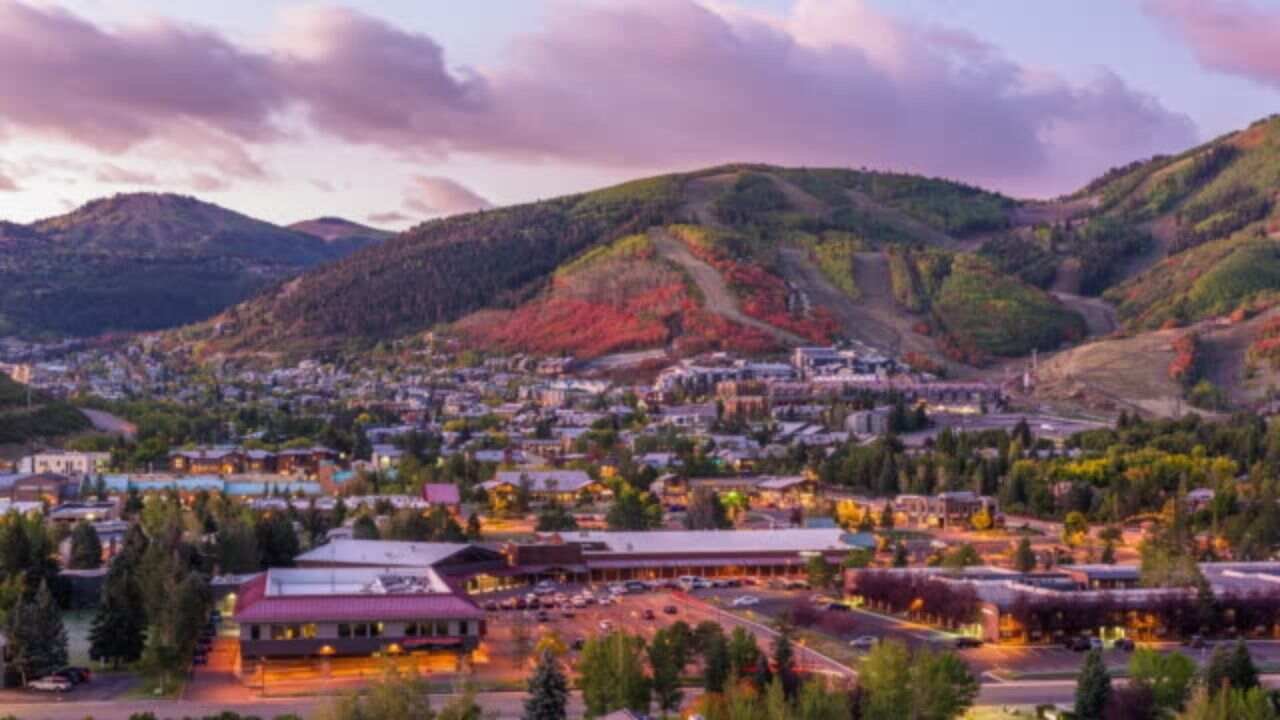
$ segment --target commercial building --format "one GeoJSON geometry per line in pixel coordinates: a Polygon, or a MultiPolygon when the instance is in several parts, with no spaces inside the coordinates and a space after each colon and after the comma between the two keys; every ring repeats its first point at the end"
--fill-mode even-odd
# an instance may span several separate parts
{"type": "Polygon", "coordinates": [[[840,529],[804,529],[769,530],[712,530],[623,532],[577,531],[544,535],[535,543],[509,543],[504,549],[512,574],[525,581],[553,578],[569,581],[605,582],[632,579],[669,579],[687,575],[708,576],[783,576],[804,574],[810,557],[821,556],[834,565],[839,563],[852,549],[874,547],[874,538],[868,535],[848,533],[840,529]]]}
{"type": "Polygon", "coordinates": [[[990,642],[1013,644],[1057,643],[1083,635],[1107,640],[1122,637],[1143,641],[1181,640],[1196,634],[1280,639],[1280,562],[1219,562],[1199,564],[1212,598],[1206,598],[1191,587],[1156,588],[1140,587],[1137,566],[1088,565],[1072,566],[1049,572],[1023,573],[1003,568],[977,567],[956,571],[932,568],[846,570],[845,593],[862,599],[868,606],[961,630],[990,642]]]}
{"type": "Polygon", "coordinates": [[[76,477],[105,472],[110,463],[110,453],[102,452],[50,451],[23,457],[19,463],[19,472],[28,473],[52,473],[76,477]]]}
{"type": "Polygon", "coordinates": [[[431,568],[272,568],[240,587],[233,617],[240,627],[240,653],[242,661],[263,658],[319,658],[381,654],[447,654],[462,662],[479,643],[486,631],[483,611],[431,568]]]}

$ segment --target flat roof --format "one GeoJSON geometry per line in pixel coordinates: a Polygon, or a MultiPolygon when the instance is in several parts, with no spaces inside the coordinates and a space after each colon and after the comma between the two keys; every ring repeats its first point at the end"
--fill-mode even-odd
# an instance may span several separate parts
{"type": "Polygon", "coordinates": [[[430,568],[362,568],[274,568],[267,571],[263,597],[323,596],[334,595],[397,595],[450,593],[452,589],[430,568]]]}
{"type": "Polygon", "coordinates": [[[346,564],[380,567],[430,567],[470,547],[468,543],[448,543],[342,539],[335,539],[295,557],[297,562],[346,564]]]}
{"type": "Polygon", "coordinates": [[[730,553],[739,555],[755,553],[808,552],[847,550],[859,547],[858,536],[837,528],[789,528],[770,530],[711,530],[614,532],[608,531],[569,531],[558,534],[567,543],[602,545],[600,550],[584,548],[584,554],[600,553],[629,554],[681,554],[730,553]]]}

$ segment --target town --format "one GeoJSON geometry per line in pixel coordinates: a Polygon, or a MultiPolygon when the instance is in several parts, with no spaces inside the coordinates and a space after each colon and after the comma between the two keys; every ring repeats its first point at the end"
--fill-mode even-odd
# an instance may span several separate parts
{"type": "Polygon", "coordinates": [[[554,656],[593,714],[619,708],[698,711],[701,693],[726,693],[716,642],[733,651],[732,674],[748,678],[772,671],[792,684],[813,676],[832,688],[867,682],[866,667],[901,649],[917,662],[956,657],[970,681],[953,685],[957,704],[1071,705],[1051,678],[1076,676],[1084,653],[1116,672],[1170,652],[1210,671],[1221,652],[1246,652],[1258,668],[1277,661],[1270,639],[1280,638],[1274,488],[1257,463],[1271,463],[1263,425],[1121,418],[1120,424],[1045,416],[1020,407],[1010,386],[941,380],[862,347],[802,347],[768,362],[715,353],[672,364],[644,382],[577,369],[572,362],[460,353],[443,340],[378,369],[305,361],[293,367],[189,372],[141,340],[122,349],[85,350],[5,366],[13,379],[54,397],[96,398],[96,426],[59,447],[26,445],[0,478],[0,549],[17,592],[5,612],[33,620],[4,636],[4,672],[11,701],[114,698],[140,687],[188,702],[237,706],[270,698],[307,698],[382,682],[388,669],[407,677],[483,690],[519,686],[554,656]],[[645,702],[588,687],[624,681],[592,663],[615,636],[650,645],[645,702]],[[651,657],[669,643],[699,647],[678,653],[673,677],[651,657]],[[688,673],[707,675],[696,692],[679,687],[688,673]],[[32,648],[53,638],[55,651],[32,648]]]}

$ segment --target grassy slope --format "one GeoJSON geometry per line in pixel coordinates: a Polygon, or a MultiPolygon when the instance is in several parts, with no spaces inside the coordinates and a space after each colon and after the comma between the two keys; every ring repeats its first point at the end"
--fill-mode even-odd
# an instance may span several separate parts
{"type": "Polygon", "coordinates": [[[70,404],[56,400],[38,392],[32,394],[30,410],[27,405],[28,395],[26,387],[11,380],[6,375],[0,375],[0,444],[16,443],[65,435],[84,430],[90,426],[88,419],[70,404]]]}

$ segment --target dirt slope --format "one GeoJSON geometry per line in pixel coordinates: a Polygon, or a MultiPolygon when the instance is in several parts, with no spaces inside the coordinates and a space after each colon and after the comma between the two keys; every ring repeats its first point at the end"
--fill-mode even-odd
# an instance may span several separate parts
{"type": "Polygon", "coordinates": [[[811,343],[796,335],[748,316],[739,309],[736,299],[717,270],[710,265],[692,255],[685,245],[661,228],[650,228],[649,233],[650,239],[660,255],[681,267],[696,284],[703,297],[705,308],[734,322],[766,332],[782,343],[790,345],[807,345],[811,343]]]}

